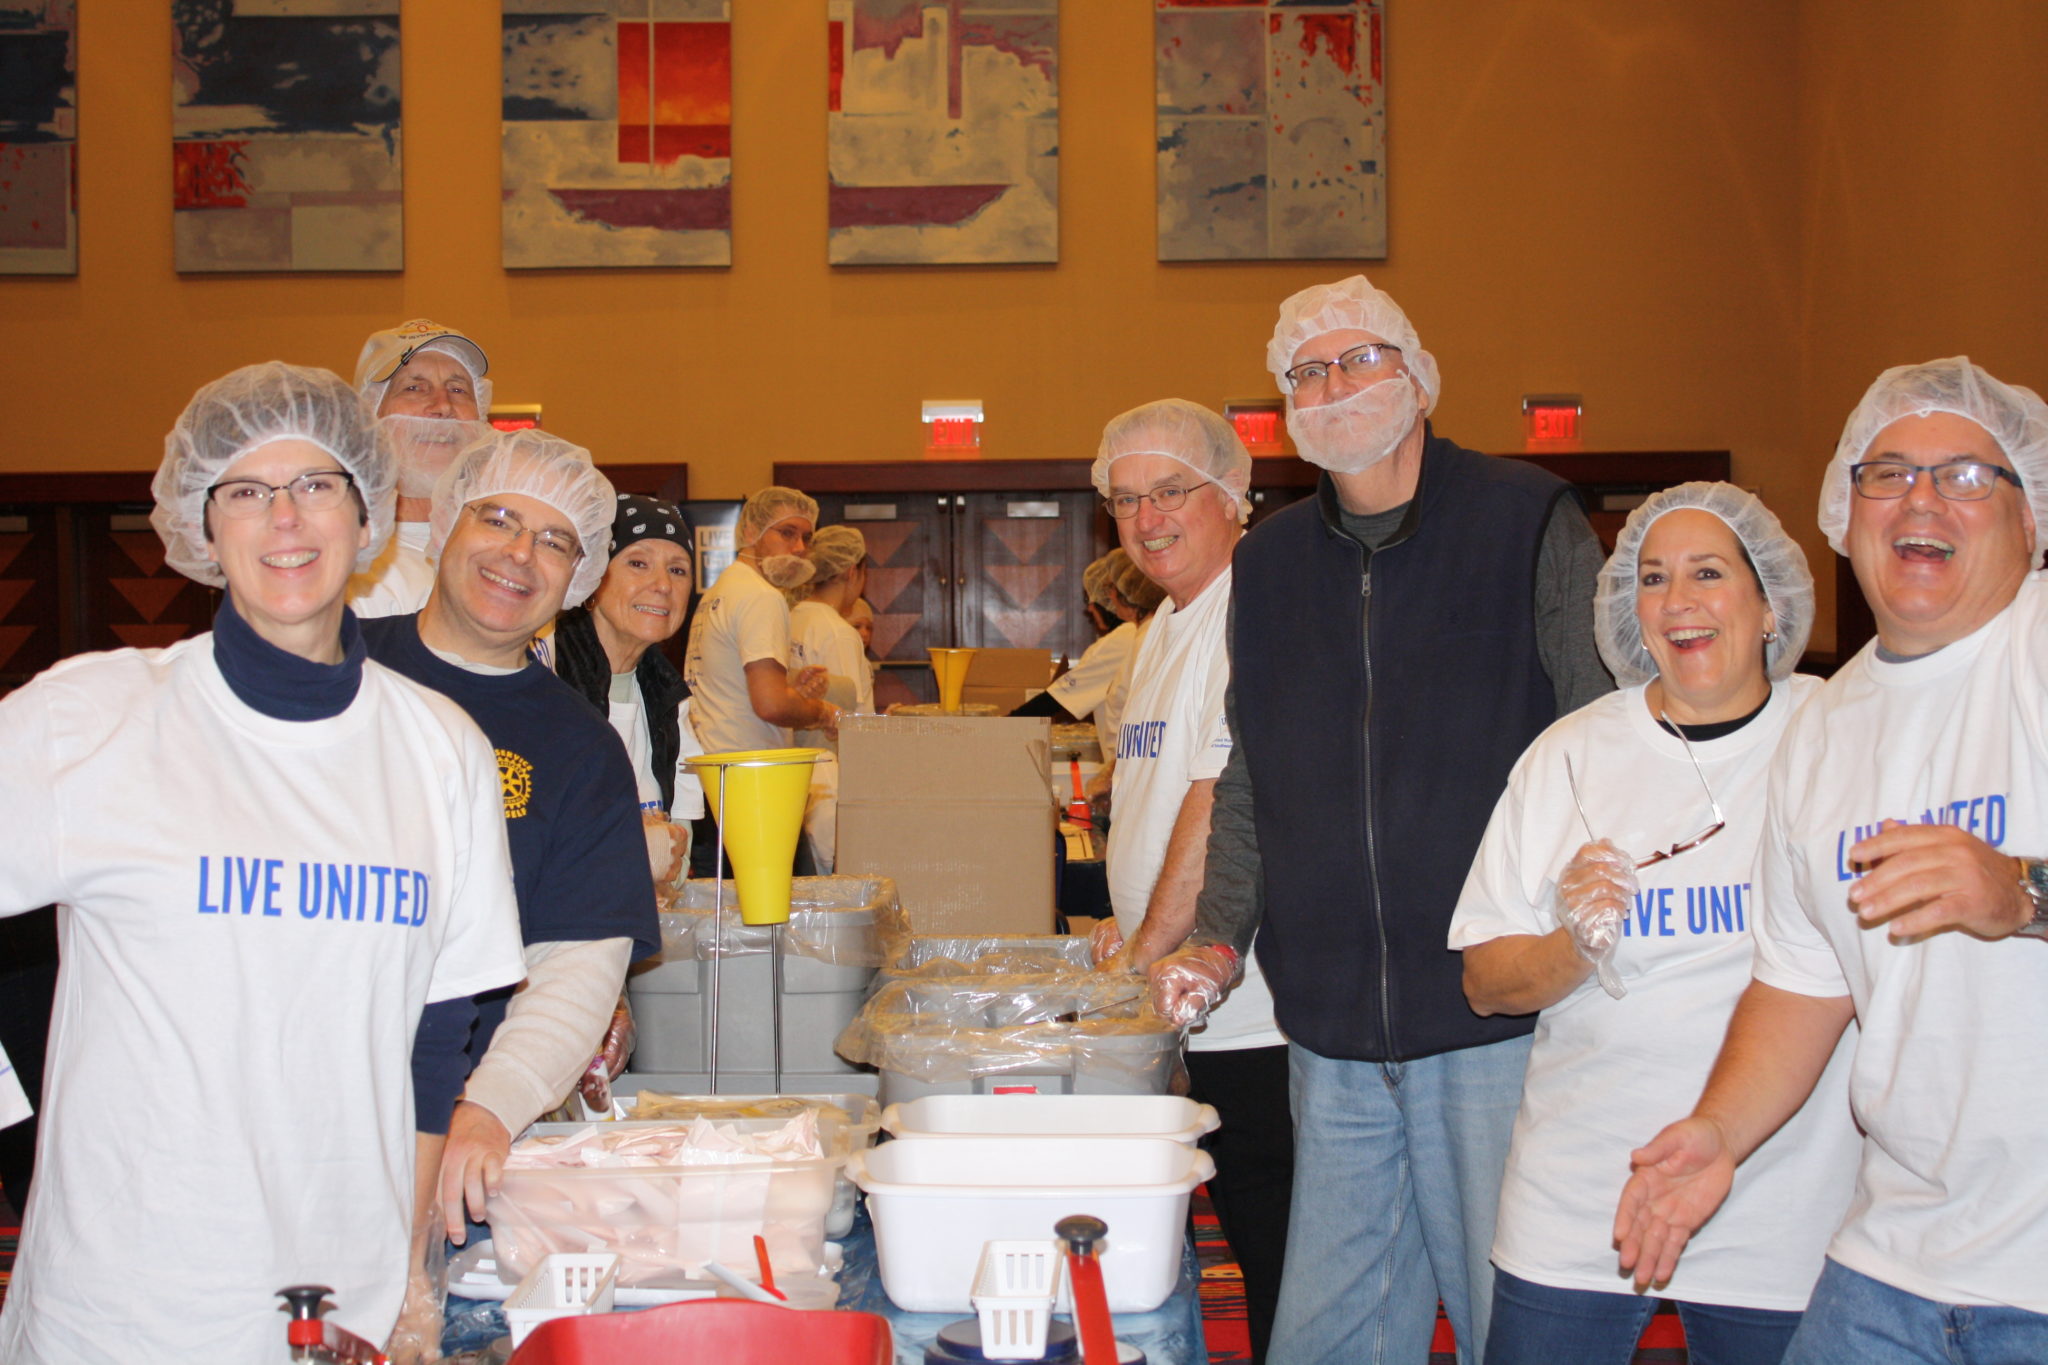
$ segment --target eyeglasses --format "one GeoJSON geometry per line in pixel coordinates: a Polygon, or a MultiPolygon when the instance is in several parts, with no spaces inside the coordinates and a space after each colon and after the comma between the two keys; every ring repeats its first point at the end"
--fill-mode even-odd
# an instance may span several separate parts
{"type": "Polygon", "coordinates": [[[1931,465],[1917,465],[1901,461],[1883,460],[1859,463],[1849,466],[1856,493],[1865,498],[1879,500],[1892,500],[1904,497],[1918,482],[1922,474],[1931,475],[1936,492],[1945,500],[1974,501],[1989,498],[2001,478],[2023,489],[2022,480],[2011,470],[1989,462],[1963,459],[1931,465]]]}
{"type": "Polygon", "coordinates": [[[570,533],[550,528],[536,531],[526,525],[521,517],[511,509],[487,503],[477,503],[464,508],[497,542],[508,545],[516,542],[521,536],[531,534],[537,550],[568,562],[580,560],[585,554],[577,538],[570,533]]]}
{"type": "Polygon", "coordinates": [[[1294,393],[1312,393],[1320,390],[1334,368],[1340,368],[1354,380],[1379,376],[1392,368],[1392,362],[1401,356],[1401,347],[1386,343],[1368,343],[1346,351],[1333,360],[1318,360],[1303,362],[1282,373],[1294,393]]]}
{"type": "Polygon", "coordinates": [[[1214,480],[1206,480],[1186,487],[1172,484],[1163,485],[1146,493],[1127,493],[1110,496],[1104,500],[1111,516],[1120,520],[1138,516],[1141,503],[1147,500],[1160,512],[1172,512],[1183,506],[1189,494],[1202,487],[1211,485],[1214,480]]]}
{"type": "Polygon", "coordinates": [[[264,515],[277,493],[287,493],[296,508],[308,511],[328,510],[340,504],[354,485],[354,477],[345,471],[327,470],[304,473],[283,485],[271,485],[256,479],[223,480],[207,489],[207,499],[227,517],[242,519],[264,515]]]}
{"type": "MultiPolygon", "coordinates": [[[[1707,798],[1713,820],[1702,832],[1634,863],[1634,867],[1639,870],[1696,848],[1723,830],[1726,823],[1689,743],[1681,730],[1660,711],[1658,719],[1677,736],[1700,781],[1707,798]]],[[[1569,757],[1564,759],[1568,783],[1577,810],[1590,840],[1597,840],[1586,814],[1569,757]]]]}

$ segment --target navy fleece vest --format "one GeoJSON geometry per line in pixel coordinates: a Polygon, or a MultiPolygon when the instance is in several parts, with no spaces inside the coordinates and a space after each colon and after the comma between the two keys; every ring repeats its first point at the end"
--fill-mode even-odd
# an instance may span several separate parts
{"type": "Polygon", "coordinates": [[[1400,533],[1371,555],[1335,528],[1335,491],[1325,475],[1317,495],[1282,510],[1244,539],[1236,554],[1232,658],[1238,743],[1250,770],[1265,903],[1256,949],[1286,1035],[1322,1056],[1358,1060],[1406,1060],[1519,1036],[1533,1029],[1531,1018],[1478,1018],[1463,1000],[1460,955],[1445,946],[1450,918],[1474,853],[1515,758],[1556,715],[1554,694],[1538,655],[1533,603],[1537,561],[1550,510],[1570,487],[1532,465],[1473,453],[1431,434],[1425,446],[1419,486],[1400,533]]]}

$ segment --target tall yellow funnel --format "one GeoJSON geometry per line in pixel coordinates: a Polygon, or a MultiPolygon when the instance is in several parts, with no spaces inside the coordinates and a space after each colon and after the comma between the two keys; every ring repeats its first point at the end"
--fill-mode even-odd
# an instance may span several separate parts
{"type": "Polygon", "coordinates": [[[734,873],[742,922],[749,925],[785,924],[790,919],[792,868],[814,765],[822,752],[814,749],[785,749],[708,754],[683,760],[701,781],[734,873]]]}
{"type": "Polygon", "coordinates": [[[948,713],[958,713],[961,709],[962,691],[973,657],[978,651],[973,648],[948,648],[930,647],[928,650],[938,685],[942,709],[948,713]]]}

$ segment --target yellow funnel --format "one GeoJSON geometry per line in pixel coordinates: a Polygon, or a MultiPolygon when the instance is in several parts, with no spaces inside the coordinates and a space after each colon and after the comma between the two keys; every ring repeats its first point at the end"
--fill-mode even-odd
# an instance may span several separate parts
{"type": "Polygon", "coordinates": [[[822,751],[813,749],[786,749],[708,754],[682,760],[702,781],[712,814],[717,821],[734,874],[742,922],[749,925],[785,924],[790,919],[792,869],[814,765],[822,751]]]}
{"type": "Polygon", "coordinates": [[[961,708],[962,691],[973,657],[978,651],[973,648],[944,648],[932,647],[928,649],[939,690],[942,709],[948,713],[958,713],[961,708]]]}

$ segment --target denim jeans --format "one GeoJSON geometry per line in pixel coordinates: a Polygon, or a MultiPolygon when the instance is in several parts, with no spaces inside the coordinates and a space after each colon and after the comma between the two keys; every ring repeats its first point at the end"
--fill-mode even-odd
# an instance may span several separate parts
{"type": "MultiPolygon", "coordinates": [[[[1486,1365],[1549,1365],[1566,1360],[1586,1365],[1627,1365],[1658,1302],[1654,1295],[1558,1288],[1529,1282],[1502,1270],[1495,1270],[1492,1318],[1485,1357],[1486,1365]]],[[[1681,1302],[1676,1305],[1685,1332],[1689,1365],[1778,1365],[1801,1320],[1801,1313],[1681,1302]]]]}
{"type": "Polygon", "coordinates": [[[1787,1365],[2019,1365],[2048,1361],[2048,1315],[2015,1308],[1944,1304],[1902,1291],[1829,1260],[1825,1265],[1800,1328],[1785,1359],[1787,1365]]]}
{"type": "Polygon", "coordinates": [[[1427,1360],[1440,1297],[1451,1321],[1463,1365],[1481,1361],[1492,1297],[1490,1254],[1502,1177],[1531,1041],[1525,1037],[1411,1061],[1382,1063],[1328,1059],[1290,1044],[1290,1095],[1296,1131],[1295,1179],[1283,1282],[1270,1357],[1275,1365],[1365,1365],[1369,1361],[1409,1365],[1427,1360]]]}

